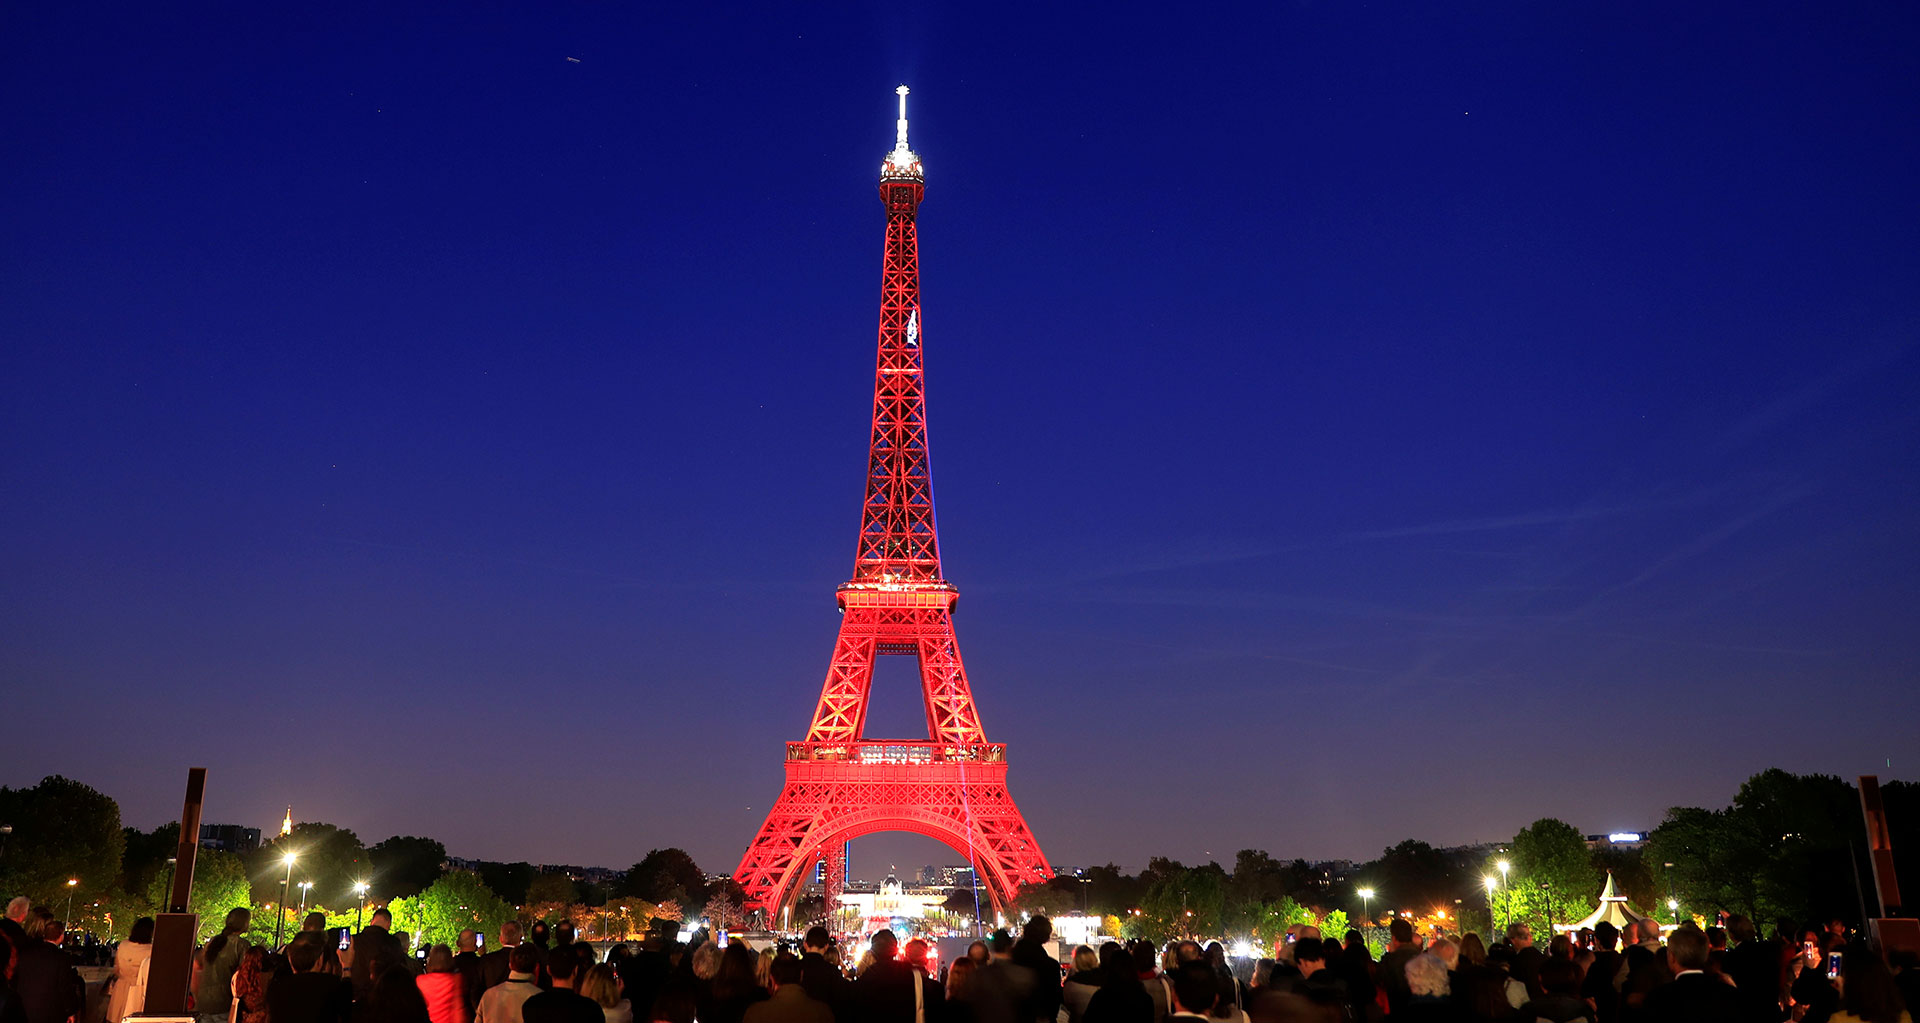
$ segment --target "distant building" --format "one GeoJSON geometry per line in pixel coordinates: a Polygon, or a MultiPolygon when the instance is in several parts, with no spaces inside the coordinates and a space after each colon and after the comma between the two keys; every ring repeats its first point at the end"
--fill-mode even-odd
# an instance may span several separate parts
{"type": "Polygon", "coordinates": [[[226,824],[202,824],[199,830],[198,843],[201,848],[234,853],[250,853],[260,848],[262,829],[226,824]]]}
{"type": "Polygon", "coordinates": [[[1616,849],[1637,849],[1644,846],[1647,835],[1645,831],[1619,831],[1610,833],[1585,836],[1585,844],[1589,850],[1616,849]]]}
{"type": "Polygon", "coordinates": [[[972,887],[973,881],[973,871],[971,867],[962,865],[928,865],[921,868],[918,875],[919,885],[931,887],[958,888],[972,887]]]}
{"type": "Polygon", "coordinates": [[[608,868],[561,864],[541,864],[533,866],[537,873],[562,875],[571,880],[597,885],[605,885],[623,880],[627,871],[608,868]]]}

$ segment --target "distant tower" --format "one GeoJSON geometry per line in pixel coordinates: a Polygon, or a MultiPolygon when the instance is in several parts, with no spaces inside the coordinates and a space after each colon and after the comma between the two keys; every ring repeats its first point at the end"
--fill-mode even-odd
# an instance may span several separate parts
{"type": "Polygon", "coordinates": [[[878,183],[887,221],[867,485],[853,576],[836,591],[842,619],[823,690],[806,740],[787,743],[785,787],[735,873],[751,905],[772,913],[793,898],[800,881],[823,859],[830,907],[845,877],[844,843],[860,835],[890,831],[914,832],[938,839],[968,858],[997,909],[1004,909],[1021,885],[1047,879],[1052,872],[1007,788],[1005,746],[986,742],[951,624],[958,591],[941,574],[928,453],[917,254],[917,208],[925,193],[922,165],[907,143],[906,86],[901,85],[895,147],[884,159],[878,183]],[[863,734],[875,659],[891,655],[917,658],[929,735],[923,739],[874,739],[863,734]]]}
{"type": "Polygon", "coordinates": [[[280,833],[283,837],[290,835],[293,826],[293,822],[291,818],[291,810],[290,805],[286,808],[286,813],[281,826],[280,833]]]}

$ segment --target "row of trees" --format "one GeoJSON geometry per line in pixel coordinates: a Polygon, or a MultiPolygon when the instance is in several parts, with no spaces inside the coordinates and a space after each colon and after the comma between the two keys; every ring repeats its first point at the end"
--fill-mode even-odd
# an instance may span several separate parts
{"type": "MultiPolygon", "coordinates": [[[[687,852],[671,848],[652,851],[613,885],[592,884],[524,863],[482,863],[478,871],[450,870],[444,845],[430,838],[397,835],[367,847],[352,830],[321,822],[302,822],[244,855],[202,848],[197,852],[189,909],[199,915],[204,935],[216,931],[229,908],[251,906],[256,937],[271,937],[279,919],[291,930],[302,912],[322,912],[331,926],[358,926],[369,906],[388,906],[397,928],[434,942],[449,941],[468,926],[490,932],[507,919],[571,920],[579,930],[596,934],[639,934],[655,919],[678,920],[688,912],[737,923],[743,895],[733,883],[710,884],[687,852]]],[[[0,901],[20,893],[71,917],[74,927],[114,939],[125,935],[134,920],[163,910],[173,882],[179,831],[175,822],[148,832],[122,827],[117,803],[105,794],[65,777],[51,776],[26,789],[0,788],[0,822],[12,830],[0,833],[0,901]]]]}
{"type": "MultiPolygon", "coordinates": [[[[1156,857],[1137,875],[1110,864],[1022,889],[1015,909],[1053,914],[1087,909],[1129,935],[1161,940],[1182,934],[1245,936],[1261,942],[1299,921],[1343,931],[1352,920],[1404,912],[1486,932],[1518,919],[1544,934],[1549,920],[1564,924],[1590,914],[1607,874],[1638,909],[1670,920],[1669,898],[1684,916],[1738,911],[1766,923],[1837,916],[1856,921],[1872,909],[1858,879],[1869,878],[1858,789],[1839,778],[1769,769],[1748,779],[1725,809],[1673,807],[1640,848],[1588,847],[1580,830],[1554,818],[1540,819],[1502,843],[1443,849],[1409,838],[1339,876],[1299,860],[1280,862],[1261,850],[1240,850],[1230,870],[1215,863],[1194,866],[1156,857]]],[[[1893,781],[1882,786],[1899,872],[1920,878],[1920,785],[1893,781]]],[[[949,906],[973,901],[970,892],[956,892],[949,906]]]]}
{"type": "MultiPolygon", "coordinates": [[[[1117,932],[1161,940],[1180,934],[1230,935],[1268,941],[1296,922],[1344,931],[1349,921],[1404,911],[1482,930],[1514,920],[1566,922],[1589,913],[1607,871],[1636,906],[1661,915],[1669,896],[1695,915],[1726,908],[1761,920],[1860,917],[1864,907],[1854,878],[1870,876],[1863,854],[1863,826],[1857,789],[1838,778],[1768,770],[1748,779],[1725,809],[1674,807],[1640,849],[1588,849],[1579,830],[1552,818],[1541,819],[1496,845],[1443,849],[1410,838],[1344,874],[1251,849],[1238,852],[1231,869],[1154,858],[1136,875],[1109,864],[1022,890],[1014,908],[1057,915],[1081,909],[1107,916],[1117,932]],[[1499,879],[1489,899],[1486,878],[1499,879]]],[[[278,914],[318,909],[333,926],[354,926],[364,905],[388,905],[400,930],[444,942],[466,926],[491,931],[507,918],[570,920],[584,933],[639,934],[653,921],[703,917],[719,927],[743,924],[743,894],[732,880],[710,882],[686,851],[654,849],[610,885],[592,884],[525,863],[482,863],[478,871],[449,870],[444,846],[429,837],[394,836],[368,847],[346,828],[309,821],[244,856],[203,849],[197,856],[191,906],[210,930],[232,906],[254,906],[257,930],[270,935],[278,914]],[[291,886],[284,857],[294,854],[291,886]]],[[[146,832],[122,827],[114,800],[80,783],[54,775],[27,789],[0,788],[0,866],[0,896],[22,893],[64,912],[70,898],[76,926],[112,936],[123,934],[134,918],[160,910],[171,884],[177,824],[146,832]]],[[[1899,868],[1912,879],[1920,864],[1920,786],[1894,781],[1883,787],[1899,868]]],[[[953,890],[944,909],[972,919],[975,892],[953,890]]],[[[794,922],[825,918],[830,908],[817,899],[795,906],[794,922]]]]}

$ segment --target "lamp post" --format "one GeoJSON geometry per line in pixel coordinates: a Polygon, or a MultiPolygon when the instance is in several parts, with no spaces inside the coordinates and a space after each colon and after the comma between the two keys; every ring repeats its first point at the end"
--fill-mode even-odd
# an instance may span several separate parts
{"type": "MultiPolygon", "coordinates": [[[[1677,901],[1674,894],[1673,883],[1673,869],[1675,864],[1671,862],[1666,862],[1662,865],[1669,887],[1668,900],[1670,911],[1677,910],[1677,901]]],[[[1678,921],[1676,915],[1672,921],[1677,927],[1678,921]]]]}
{"type": "Polygon", "coordinates": [[[1493,894],[1497,883],[1491,875],[1483,876],[1483,882],[1489,915],[1489,930],[1491,931],[1494,925],[1494,913],[1493,894]]]}
{"type": "Polygon", "coordinates": [[[1667,903],[1674,926],[1678,926],[1678,900],[1670,897],[1667,901],[1667,903]]]}
{"type": "Polygon", "coordinates": [[[284,921],[284,904],[290,892],[291,886],[291,874],[296,858],[296,854],[289,852],[284,855],[283,860],[286,870],[283,886],[282,896],[276,909],[276,926],[274,946],[276,950],[281,947],[284,921]]]}
{"type": "Polygon", "coordinates": [[[1504,902],[1505,913],[1503,914],[1505,918],[1502,925],[1502,931],[1511,926],[1511,889],[1508,883],[1508,875],[1511,868],[1511,862],[1505,859],[1497,861],[1496,866],[1501,875],[1501,885],[1505,893],[1504,902]]]}
{"type": "Polygon", "coordinates": [[[356,924],[355,928],[356,934],[360,931],[366,898],[370,885],[364,881],[358,881],[352,888],[360,900],[356,910],[356,924]]]}
{"type": "Polygon", "coordinates": [[[314,882],[310,880],[304,880],[297,886],[302,889],[302,893],[299,912],[304,916],[304,907],[310,890],[313,886],[314,882]]]}
{"type": "Polygon", "coordinates": [[[1374,889],[1367,887],[1358,889],[1357,894],[1361,897],[1363,904],[1363,917],[1367,925],[1371,925],[1372,920],[1368,907],[1370,900],[1374,894],[1374,889]]]}
{"type": "Polygon", "coordinates": [[[78,883],[77,877],[67,880],[66,885],[68,889],[66,912],[64,923],[70,927],[72,923],[71,914],[71,907],[74,890],[78,883]]]}

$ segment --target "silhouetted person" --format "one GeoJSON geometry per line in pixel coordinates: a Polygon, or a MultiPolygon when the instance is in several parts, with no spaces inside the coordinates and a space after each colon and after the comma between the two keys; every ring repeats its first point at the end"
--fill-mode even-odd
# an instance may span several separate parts
{"type": "Polygon", "coordinates": [[[743,1023],[834,1023],[834,1013],[825,1003],[813,997],[804,984],[804,969],[799,958],[783,955],[774,960],[768,973],[773,988],[770,997],[749,1007],[745,1013],[743,1023]]]}
{"type": "Polygon", "coordinates": [[[385,969],[405,959],[405,954],[399,942],[391,933],[392,915],[385,907],[374,911],[367,925],[352,940],[352,959],[350,973],[356,1003],[370,1001],[376,980],[385,969]]]}
{"type": "Polygon", "coordinates": [[[580,972],[580,960],[565,946],[554,948],[547,959],[552,988],[529,997],[520,1008],[523,1023],[605,1023],[605,1012],[597,1002],[578,993],[575,988],[580,972]]]}
{"type": "Polygon", "coordinates": [[[944,995],[941,985],[907,962],[899,958],[896,938],[891,930],[882,929],[873,936],[870,945],[873,960],[851,984],[849,993],[852,1023],[936,1023],[941,1018],[944,995]]]}
{"type": "Polygon", "coordinates": [[[799,961],[802,972],[801,984],[813,999],[828,1007],[844,1023],[846,1008],[848,982],[838,969],[824,958],[834,941],[825,927],[813,926],[803,936],[803,951],[799,961]]]}
{"type": "Polygon", "coordinates": [[[1740,1000],[1734,988],[1704,972],[1709,960],[1709,949],[1705,934],[1689,923],[1670,932],[1666,948],[1667,965],[1674,977],[1649,991],[1642,1006],[1642,1017],[1650,1023],[1738,1023],[1741,1017],[1740,1000]]]}
{"type": "Polygon", "coordinates": [[[347,1023],[353,1008],[351,983],[337,975],[320,972],[325,950],[324,943],[309,940],[291,942],[286,951],[287,970],[275,974],[268,987],[266,999],[270,1023],[347,1023]]]}
{"type": "Polygon", "coordinates": [[[1025,1006],[1025,1014],[1020,1023],[1054,1023],[1062,1001],[1062,988],[1059,963],[1047,950],[1046,944],[1051,938],[1051,921],[1044,915],[1033,915],[1022,929],[1021,937],[1012,950],[1012,962],[1033,972],[1034,983],[1025,1006]]]}

